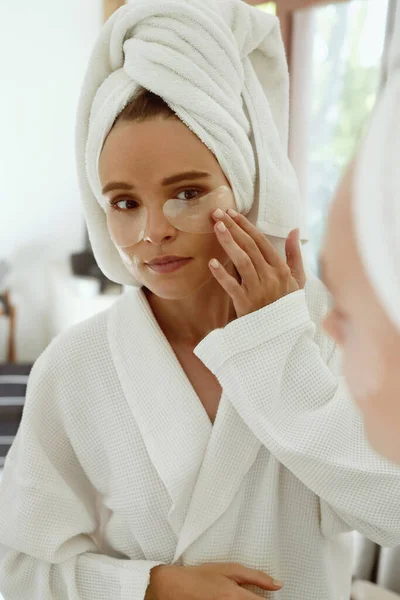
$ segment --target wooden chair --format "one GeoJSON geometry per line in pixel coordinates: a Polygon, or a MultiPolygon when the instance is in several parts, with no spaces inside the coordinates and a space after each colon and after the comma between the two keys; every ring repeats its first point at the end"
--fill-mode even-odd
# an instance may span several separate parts
{"type": "Polygon", "coordinates": [[[16,321],[15,311],[15,307],[12,303],[10,299],[10,295],[8,291],[7,291],[0,295],[0,316],[4,316],[8,318],[9,322],[9,333],[7,347],[7,363],[15,363],[16,361],[15,329],[16,321]]]}

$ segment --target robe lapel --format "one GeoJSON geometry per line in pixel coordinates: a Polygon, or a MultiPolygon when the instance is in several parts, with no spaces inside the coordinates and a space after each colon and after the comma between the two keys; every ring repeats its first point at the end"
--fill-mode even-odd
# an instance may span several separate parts
{"type": "Polygon", "coordinates": [[[178,360],[155,319],[142,290],[136,289],[125,294],[110,310],[108,333],[112,356],[122,388],[139,428],[151,460],[170,495],[172,503],[169,519],[172,528],[178,538],[182,528],[191,497],[212,431],[212,425],[198,397],[185,374],[178,360]]]}
{"type": "Polygon", "coordinates": [[[205,410],[167,340],[158,325],[142,291],[135,289],[123,296],[110,311],[108,333],[111,352],[123,392],[129,404],[144,441],[150,458],[169,494],[172,502],[168,518],[177,539],[175,561],[226,511],[233,500],[245,476],[257,457],[261,444],[237,413],[223,392],[215,422],[213,427],[205,410]]]}
{"type": "Polygon", "coordinates": [[[226,396],[223,393],[213,429],[198,476],[184,524],[179,537],[174,561],[178,561],[184,552],[226,511],[233,500],[245,476],[255,461],[261,446],[259,441],[239,416],[226,396]]]}

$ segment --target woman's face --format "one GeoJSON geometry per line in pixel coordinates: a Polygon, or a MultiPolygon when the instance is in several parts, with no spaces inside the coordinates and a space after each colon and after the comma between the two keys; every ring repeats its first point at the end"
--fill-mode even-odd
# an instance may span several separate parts
{"type": "Polygon", "coordinates": [[[326,330],[342,348],[344,373],[351,393],[363,414],[367,435],[372,445],[382,454],[400,463],[400,335],[390,321],[377,298],[364,270],[356,245],[351,206],[351,187],[353,172],[351,167],[342,183],[331,211],[326,239],[321,258],[323,278],[333,296],[334,306],[325,323],[326,330]]]}
{"type": "Polygon", "coordinates": [[[102,188],[111,188],[112,182],[117,184],[105,193],[107,204],[107,220],[111,237],[115,240],[115,227],[125,219],[136,218],[133,212],[129,216],[128,211],[142,206],[145,216],[144,238],[139,241],[135,240],[118,248],[127,268],[138,281],[156,295],[166,299],[180,299],[193,294],[213,279],[208,264],[214,257],[226,266],[229,261],[214,233],[201,234],[189,233],[176,229],[166,217],[163,211],[164,204],[170,199],[186,200],[209,193],[222,186],[230,186],[214,155],[179,119],[158,119],[142,122],[117,122],[107,138],[100,157],[99,172],[102,188]],[[169,272],[159,272],[148,264],[151,260],[165,256],[176,256],[190,259],[177,269],[169,272]]]}

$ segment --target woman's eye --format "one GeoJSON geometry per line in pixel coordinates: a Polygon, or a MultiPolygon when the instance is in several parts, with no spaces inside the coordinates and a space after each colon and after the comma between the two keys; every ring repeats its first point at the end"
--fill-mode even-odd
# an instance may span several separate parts
{"type": "Polygon", "coordinates": [[[112,207],[116,209],[117,210],[125,211],[126,210],[130,210],[136,208],[138,205],[136,201],[129,199],[120,199],[122,200],[117,200],[112,202],[112,207]]]}
{"type": "Polygon", "coordinates": [[[178,199],[186,201],[194,200],[198,195],[200,193],[199,190],[191,189],[186,189],[178,194],[177,197],[178,199]],[[182,193],[184,196],[182,199],[180,196],[182,193]]]}

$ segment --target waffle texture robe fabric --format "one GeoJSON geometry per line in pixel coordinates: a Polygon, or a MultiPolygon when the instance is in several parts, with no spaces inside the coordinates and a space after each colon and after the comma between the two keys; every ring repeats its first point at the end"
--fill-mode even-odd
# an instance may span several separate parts
{"type": "Polygon", "coordinates": [[[213,426],[152,313],[142,290],[134,287],[106,311],[64,333],[51,344],[32,369],[22,424],[7,459],[0,489],[0,591],[7,600],[143,600],[151,568],[159,563],[194,565],[210,562],[233,561],[264,571],[286,582],[281,592],[270,594],[254,588],[260,597],[282,600],[349,600],[353,550],[347,532],[356,529],[381,545],[400,545],[400,470],[372,451],[364,437],[361,421],[337,373],[338,355],[332,342],[322,334],[320,326],[328,301],[320,281],[309,280],[307,287],[209,334],[194,351],[219,380],[224,391],[213,426]]]}
{"type": "Polygon", "coordinates": [[[119,114],[140,88],[144,88],[162,97],[179,119],[188,126],[216,157],[232,188],[239,212],[246,214],[265,234],[286,238],[290,231],[298,226],[301,230],[302,239],[306,239],[298,184],[287,154],[289,91],[289,77],[278,19],[240,0],[136,0],[117,11],[104,26],[94,47],[83,83],[77,118],[76,141],[78,175],[85,215],[92,247],[100,268],[111,280],[128,285],[139,285],[126,268],[108,233],[105,210],[98,170],[99,157],[105,140],[119,114]]]}

